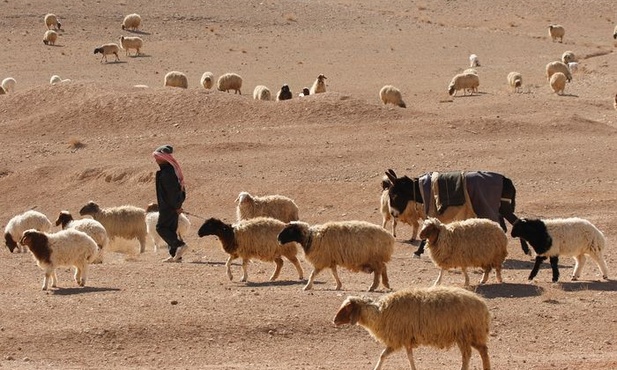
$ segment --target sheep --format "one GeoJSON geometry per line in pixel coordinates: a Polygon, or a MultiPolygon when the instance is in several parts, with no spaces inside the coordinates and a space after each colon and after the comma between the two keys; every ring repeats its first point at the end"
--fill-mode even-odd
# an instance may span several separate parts
{"type": "Polygon", "coordinates": [[[103,61],[107,62],[107,55],[112,54],[114,54],[116,58],[116,61],[120,61],[118,54],[119,50],[119,46],[115,43],[107,43],[109,44],[104,44],[100,47],[94,49],[94,52],[95,56],[98,52],[99,53],[103,55],[100,62],[102,63],[103,61]]]}
{"type": "Polygon", "coordinates": [[[308,96],[310,95],[310,91],[308,87],[304,87],[302,90],[302,92],[297,96],[302,97],[308,96]]]}
{"type": "Polygon", "coordinates": [[[567,80],[567,82],[571,82],[572,78],[571,72],[566,64],[560,61],[553,61],[555,62],[551,62],[546,65],[546,69],[547,81],[550,81],[551,78],[554,73],[559,72],[563,73],[565,76],[567,80]]]}
{"type": "Polygon", "coordinates": [[[513,90],[514,92],[518,92],[521,90],[523,81],[522,79],[522,75],[518,72],[510,72],[507,76],[507,80],[509,85],[513,90]]]}
{"type": "Polygon", "coordinates": [[[122,26],[122,30],[131,30],[135,31],[139,29],[142,20],[139,14],[137,14],[133,13],[128,15],[123,19],[122,26]]]}
{"type": "Polygon", "coordinates": [[[550,81],[550,85],[554,92],[560,95],[563,95],[566,85],[567,77],[562,73],[561,72],[557,72],[552,75],[550,81]]]}
{"type": "Polygon", "coordinates": [[[554,43],[558,38],[560,43],[564,42],[563,41],[563,38],[565,34],[565,30],[563,26],[557,24],[553,24],[548,26],[548,33],[554,43]]]}
{"type": "Polygon", "coordinates": [[[139,37],[128,37],[120,36],[119,39],[122,49],[125,49],[125,55],[130,56],[130,49],[135,49],[136,51],[136,56],[140,56],[140,50],[143,46],[143,39],[139,37]]]}
{"type": "Polygon", "coordinates": [[[313,95],[319,93],[325,93],[326,91],[326,85],[324,80],[328,78],[324,74],[320,74],[314,82],[310,89],[310,95],[313,95]]]}
{"type": "Polygon", "coordinates": [[[228,92],[233,89],[235,94],[241,94],[241,89],[243,81],[242,77],[235,73],[226,73],[221,75],[217,81],[217,90],[222,91],[228,92]]]}
{"type": "Polygon", "coordinates": [[[102,263],[102,254],[109,242],[107,232],[101,223],[93,219],[85,218],[87,219],[74,220],[70,212],[66,211],[61,211],[55,221],[56,226],[61,226],[63,230],[69,228],[81,231],[90,236],[96,242],[99,252],[98,257],[93,260],[93,263],[102,263]]]}
{"type": "Polygon", "coordinates": [[[45,14],[44,21],[48,30],[52,28],[52,26],[54,30],[60,30],[61,28],[61,24],[58,19],[58,17],[54,14],[50,13],[46,15],[45,14]]]}
{"type": "Polygon", "coordinates": [[[502,283],[501,271],[503,263],[507,255],[507,246],[508,242],[506,234],[498,223],[487,219],[475,218],[443,224],[436,218],[428,218],[423,224],[419,238],[426,239],[430,257],[436,266],[442,268],[433,286],[440,285],[444,271],[453,268],[460,267],[465,277],[465,287],[469,287],[469,277],[467,273],[467,267],[481,267],[484,272],[479,284],[484,284],[487,280],[491,269],[495,269],[497,282],[502,283]]]}
{"type": "Polygon", "coordinates": [[[470,66],[471,67],[479,67],[480,65],[480,63],[477,55],[476,54],[472,54],[469,56],[470,66]]]}
{"type": "Polygon", "coordinates": [[[128,240],[136,238],[139,242],[140,246],[140,253],[144,253],[146,244],[147,228],[145,220],[145,210],[134,206],[127,205],[116,207],[106,208],[102,208],[93,201],[90,201],[80,209],[79,214],[83,216],[89,215],[103,225],[107,232],[108,237],[112,242],[117,236],[128,240]]]}
{"type": "Polygon", "coordinates": [[[200,80],[200,85],[204,87],[206,89],[211,89],[213,86],[214,80],[214,76],[212,72],[204,72],[200,80]]]}
{"type": "Polygon", "coordinates": [[[17,248],[18,252],[24,252],[26,251],[25,247],[18,245],[24,231],[31,229],[35,229],[43,232],[50,231],[52,227],[52,223],[43,213],[33,210],[29,210],[10,219],[5,228],[4,232],[5,242],[7,247],[11,253],[17,248]]]}
{"type": "Polygon", "coordinates": [[[413,227],[413,232],[411,241],[416,241],[420,227],[419,219],[425,219],[426,217],[423,206],[415,201],[410,201],[402,214],[395,217],[391,214],[390,207],[389,189],[392,185],[392,183],[385,175],[382,181],[382,193],[380,202],[382,217],[382,227],[386,228],[387,223],[392,218],[392,225],[391,232],[394,237],[396,237],[396,228],[398,221],[405,223],[413,227]]]}
{"type": "Polygon", "coordinates": [[[478,92],[479,78],[477,74],[469,73],[462,73],[454,76],[450,83],[448,88],[448,92],[450,96],[455,96],[458,90],[464,90],[464,96],[469,89],[472,96],[474,92],[478,92]]]}
{"type": "Polygon", "coordinates": [[[1,85],[4,90],[7,94],[15,91],[16,81],[15,79],[11,77],[6,77],[8,78],[3,79],[0,85],[1,85]]]}
{"type": "Polygon", "coordinates": [[[253,97],[255,100],[259,100],[270,101],[271,99],[271,93],[269,89],[265,86],[263,85],[260,85],[256,86],[253,93],[253,97]]]}
{"type": "Polygon", "coordinates": [[[289,86],[286,84],[284,84],[279,91],[278,91],[276,100],[279,101],[289,100],[292,99],[293,95],[291,91],[289,86]]]}
{"type": "Polygon", "coordinates": [[[579,64],[578,62],[569,62],[568,64],[567,62],[568,69],[569,69],[571,73],[576,73],[578,72],[579,64]]]}
{"type": "Polygon", "coordinates": [[[236,211],[237,221],[245,220],[258,217],[269,217],[274,218],[286,223],[299,220],[299,209],[293,200],[287,197],[280,195],[253,196],[247,192],[240,192],[235,201],[237,203],[236,211]]]}
{"type": "Polygon", "coordinates": [[[65,229],[52,234],[41,232],[34,229],[30,229],[25,231],[20,241],[24,245],[28,246],[39,266],[45,273],[42,289],[47,291],[49,280],[51,280],[51,287],[57,287],[57,279],[56,270],[58,267],[75,266],[75,271],[74,278],[79,286],[85,286],[88,269],[88,264],[92,262],[97,254],[97,246],[94,240],[85,233],[75,229],[65,229]]]}
{"type": "Polygon", "coordinates": [[[187,76],[183,73],[178,71],[169,71],[164,77],[164,87],[175,87],[187,89],[188,87],[188,80],[187,76]]]}
{"type": "Polygon", "coordinates": [[[603,279],[608,279],[608,269],[602,254],[606,243],[604,235],[590,221],[580,218],[534,219],[520,218],[514,225],[511,231],[511,236],[520,238],[529,242],[537,255],[534,266],[528,278],[531,282],[537,274],[541,263],[549,257],[553,275],[552,281],[557,282],[559,277],[558,262],[559,256],[575,258],[576,263],[572,276],[572,281],[578,280],[588,255],[596,262],[602,274],[603,279]]]}
{"type": "MultiPolygon", "coordinates": [[[[154,246],[154,252],[157,252],[159,247],[166,245],[166,244],[160,236],[156,230],[156,226],[158,222],[159,215],[159,211],[158,204],[154,203],[149,203],[146,209],[146,220],[147,232],[153,242],[154,246]]],[[[191,223],[187,216],[183,213],[179,214],[177,232],[179,240],[183,240],[183,236],[187,236],[191,226],[191,223]]]]}
{"type": "Polygon", "coordinates": [[[60,83],[72,82],[71,81],[70,79],[62,79],[57,75],[53,75],[50,79],[50,84],[53,85],[60,83]]]}
{"type": "Polygon", "coordinates": [[[45,45],[49,45],[54,46],[56,41],[57,41],[58,35],[59,34],[55,31],[51,30],[47,30],[44,35],[43,42],[45,45]]]}
{"type": "Polygon", "coordinates": [[[479,352],[484,370],[490,370],[490,363],[487,344],[490,327],[490,315],[487,305],[479,295],[458,287],[433,287],[429,288],[410,288],[387,294],[375,299],[367,297],[349,296],[345,299],[332,321],[337,327],[346,324],[362,326],[377,340],[386,345],[374,369],[381,369],[387,356],[403,347],[405,347],[411,370],[416,370],[413,357],[413,349],[423,345],[433,346],[441,349],[450,347],[456,343],[461,351],[462,359],[462,370],[469,370],[472,347],[479,352]]]}
{"type": "Polygon", "coordinates": [[[241,281],[246,282],[248,278],[247,267],[248,262],[254,258],[264,261],[274,261],[276,265],[275,270],[271,276],[270,281],[277,280],[283,265],[282,256],[286,257],[296,268],[299,280],[303,280],[303,270],[296,256],[298,251],[295,243],[288,242],[279,244],[276,237],[286,225],[282,221],[265,217],[259,217],[241,221],[233,225],[227,224],[216,218],[211,218],[205,221],[198,231],[198,236],[216,235],[219,239],[223,248],[229,255],[226,265],[226,272],[229,279],[233,279],[230,266],[232,261],[237,258],[242,258],[242,273],[241,281]]]}
{"type": "Polygon", "coordinates": [[[306,258],[314,267],[304,290],[310,290],[317,275],[325,268],[330,268],[336,283],[335,290],[340,290],[342,285],[337,272],[337,265],[344,267],[354,272],[362,271],[368,273],[374,273],[374,280],[368,291],[373,291],[378,287],[381,275],[383,287],[390,289],[386,264],[391,258],[395,240],[393,236],[381,227],[364,221],[351,221],[331,222],[320,225],[312,225],[298,221],[292,221],[278,235],[279,242],[283,244],[293,241],[298,242],[303,248],[306,258]]]}
{"type": "Polygon", "coordinates": [[[402,108],[406,108],[406,103],[402,100],[402,95],[399,89],[391,85],[386,85],[381,88],[379,94],[380,98],[383,104],[392,104],[402,108]]]}
{"type": "Polygon", "coordinates": [[[565,51],[562,55],[562,62],[567,65],[568,63],[572,62],[576,62],[578,61],[575,55],[572,51],[565,51]]]}

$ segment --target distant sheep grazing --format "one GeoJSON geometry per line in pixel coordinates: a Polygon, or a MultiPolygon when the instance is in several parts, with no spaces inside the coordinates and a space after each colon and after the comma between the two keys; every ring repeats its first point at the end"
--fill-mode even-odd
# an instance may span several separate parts
{"type": "MultiPolygon", "coordinates": [[[[149,203],[146,209],[146,218],[147,232],[154,244],[154,252],[158,252],[158,248],[165,246],[166,242],[161,237],[156,230],[156,226],[158,222],[159,212],[158,204],[154,203],[149,203]]],[[[183,238],[188,235],[191,226],[191,222],[185,214],[181,213],[178,219],[177,235],[180,240],[184,240],[183,238]]]]}
{"type": "Polygon", "coordinates": [[[1,86],[7,94],[15,91],[16,81],[15,79],[11,77],[6,77],[8,78],[3,79],[0,85],[2,85],[1,86]]]}
{"type": "Polygon", "coordinates": [[[289,86],[285,83],[278,92],[277,95],[276,100],[279,101],[289,100],[292,99],[293,95],[291,91],[289,86]]]}
{"type": "Polygon", "coordinates": [[[247,192],[240,192],[235,201],[238,204],[236,208],[237,221],[260,217],[269,217],[274,218],[286,223],[299,220],[299,209],[293,200],[287,197],[280,195],[253,196],[247,192]]]}
{"type": "Polygon", "coordinates": [[[50,79],[50,84],[53,85],[60,83],[72,82],[71,81],[70,79],[62,79],[57,75],[53,75],[50,79]]]}
{"type": "Polygon", "coordinates": [[[63,230],[69,228],[84,232],[94,240],[99,250],[98,257],[93,260],[93,263],[102,263],[103,252],[107,247],[109,240],[107,233],[103,225],[99,222],[93,219],[87,218],[76,220],[74,220],[70,212],[66,211],[61,211],[58,216],[55,222],[56,227],[61,225],[63,230]]]}
{"type": "Polygon", "coordinates": [[[248,220],[244,220],[232,225],[215,218],[211,218],[205,221],[198,231],[198,236],[216,235],[219,239],[223,248],[229,255],[226,265],[226,272],[229,279],[233,279],[230,266],[232,261],[237,258],[242,258],[242,265],[243,273],[241,281],[246,282],[248,278],[247,269],[248,262],[252,259],[258,259],[262,261],[273,261],[276,265],[275,272],[270,276],[270,281],[277,280],[283,265],[282,256],[286,257],[295,267],[298,273],[298,278],[303,281],[303,270],[297,258],[297,247],[295,243],[288,242],[279,244],[277,240],[277,236],[285,226],[284,222],[271,218],[259,217],[248,220]]]}
{"type": "Polygon", "coordinates": [[[562,62],[567,65],[568,64],[571,62],[576,62],[578,61],[575,55],[572,51],[565,51],[562,55],[562,62]]]}
{"type": "Polygon", "coordinates": [[[560,40],[558,40],[561,44],[563,42],[563,38],[565,34],[565,30],[563,26],[557,24],[553,24],[548,26],[548,31],[551,38],[553,42],[557,41],[558,38],[560,40]]]}
{"type": "Polygon", "coordinates": [[[325,79],[327,79],[326,75],[320,74],[314,82],[310,89],[310,95],[312,95],[320,93],[324,93],[326,92],[326,88],[325,79]]]}
{"type": "Polygon", "coordinates": [[[567,79],[567,78],[564,74],[560,72],[556,72],[551,76],[550,81],[550,85],[554,92],[560,95],[563,95],[565,90],[567,79]]]}
{"type": "Polygon", "coordinates": [[[58,19],[58,18],[55,14],[49,13],[44,17],[44,21],[48,30],[52,28],[52,26],[54,30],[60,30],[61,28],[61,24],[58,19]]]}
{"type": "Polygon", "coordinates": [[[29,229],[35,229],[43,232],[50,231],[52,227],[52,224],[48,218],[43,213],[33,210],[29,210],[10,219],[5,228],[4,232],[5,242],[7,247],[11,253],[16,249],[20,252],[24,252],[27,250],[19,244],[22,237],[23,232],[29,229]]]}
{"type": "Polygon", "coordinates": [[[368,273],[374,273],[374,280],[368,291],[374,291],[379,285],[381,276],[384,288],[390,289],[386,264],[391,258],[393,252],[395,240],[393,236],[381,227],[364,221],[351,221],[331,222],[320,225],[312,225],[298,221],[293,221],[286,226],[277,237],[281,245],[294,241],[299,243],[303,248],[306,258],[314,267],[304,290],[310,290],[318,273],[329,267],[336,282],[335,290],[340,290],[342,285],[337,272],[337,266],[342,266],[354,272],[362,271],[368,273]]]}
{"type": "Polygon", "coordinates": [[[188,89],[188,80],[187,75],[183,73],[178,71],[170,71],[165,75],[164,80],[164,87],[174,87],[188,89]]]}
{"type": "Polygon", "coordinates": [[[440,284],[444,272],[450,269],[460,267],[465,277],[465,287],[469,287],[469,277],[467,273],[467,267],[482,267],[484,274],[479,284],[485,283],[491,270],[495,268],[497,281],[502,283],[501,271],[503,262],[507,256],[507,237],[500,225],[492,220],[476,218],[444,224],[435,218],[425,219],[420,235],[420,239],[426,239],[430,257],[436,266],[442,268],[433,286],[440,284]]]}
{"type": "Polygon", "coordinates": [[[423,345],[433,346],[441,349],[450,347],[456,343],[462,354],[462,370],[469,370],[472,347],[479,352],[484,370],[491,370],[487,345],[490,327],[490,315],[487,305],[481,297],[464,289],[455,287],[433,287],[431,288],[411,288],[384,295],[377,300],[367,297],[348,296],[342,304],[333,321],[336,326],[347,324],[362,326],[376,339],[386,345],[379,358],[374,370],[380,370],[387,356],[401,348],[405,348],[411,369],[416,370],[413,358],[413,349],[423,345]]]}
{"type": "Polygon", "coordinates": [[[406,103],[402,100],[402,95],[399,89],[391,85],[386,85],[381,88],[379,93],[381,101],[385,104],[392,104],[402,108],[406,108],[406,103]]]}
{"type": "Polygon", "coordinates": [[[127,15],[123,20],[122,25],[122,30],[129,30],[136,31],[139,29],[142,20],[140,15],[135,13],[127,15]]]}
{"type": "Polygon", "coordinates": [[[210,89],[213,87],[214,81],[214,74],[211,72],[204,72],[200,80],[200,85],[202,86],[206,89],[210,89]]]}
{"type": "Polygon", "coordinates": [[[118,53],[120,48],[117,44],[113,43],[107,43],[109,44],[105,44],[100,47],[94,49],[94,52],[95,56],[98,52],[99,53],[103,55],[100,62],[102,63],[103,61],[107,62],[107,55],[113,54],[116,58],[116,61],[120,61],[118,53]]]}
{"type": "Polygon", "coordinates": [[[524,239],[532,246],[537,255],[534,266],[529,276],[529,280],[533,280],[537,274],[541,263],[549,257],[553,274],[552,281],[557,283],[559,276],[558,261],[559,257],[573,257],[576,262],[572,277],[574,281],[578,280],[588,255],[596,262],[602,274],[603,279],[608,279],[608,269],[603,256],[606,242],[603,233],[587,220],[579,218],[553,219],[532,219],[520,218],[513,226],[511,233],[512,237],[524,239]]]}
{"type": "Polygon", "coordinates": [[[241,89],[243,81],[242,77],[235,73],[225,73],[218,78],[217,85],[217,90],[222,91],[228,92],[233,89],[235,94],[241,94],[241,89]]]}
{"type": "Polygon", "coordinates": [[[79,214],[83,216],[88,214],[103,225],[107,232],[108,237],[112,242],[116,237],[120,237],[129,240],[136,238],[139,242],[140,246],[140,253],[144,253],[146,244],[147,228],[145,220],[145,210],[134,206],[127,205],[116,207],[106,208],[102,208],[94,202],[90,201],[80,209],[79,214]]]}
{"type": "Polygon", "coordinates": [[[45,273],[42,289],[47,291],[50,279],[52,287],[57,287],[57,280],[56,269],[59,267],[65,267],[74,266],[76,270],[74,276],[75,280],[79,286],[85,286],[88,269],[88,264],[92,262],[97,254],[97,246],[94,240],[85,233],[74,229],[70,229],[62,230],[52,234],[41,232],[34,229],[30,229],[25,231],[21,239],[21,243],[28,246],[39,266],[45,273]]]}
{"type": "Polygon", "coordinates": [[[564,74],[567,80],[567,82],[571,82],[572,78],[571,72],[568,67],[567,65],[560,61],[553,61],[555,62],[551,62],[546,65],[546,69],[547,81],[550,81],[551,78],[554,73],[560,72],[564,74]]]}
{"type": "Polygon", "coordinates": [[[450,96],[455,96],[459,90],[463,90],[465,96],[469,90],[472,96],[473,92],[477,92],[480,83],[478,75],[473,73],[462,73],[454,76],[450,83],[448,87],[448,92],[450,96]]]}
{"type": "Polygon", "coordinates": [[[512,88],[514,92],[518,92],[521,90],[522,86],[522,75],[518,72],[510,72],[507,77],[508,85],[512,88]]]}
{"type": "Polygon", "coordinates": [[[259,85],[255,87],[253,94],[253,99],[256,100],[270,101],[272,97],[271,98],[271,93],[269,89],[265,86],[263,85],[259,85]]]}
{"type": "Polygon", "coordinates": [[[120,36],[119,38],[120,44],[123,49],[125,49],[125,55],[130,56],[130,49],[135,49],[136,51],[136,56],[137,56],[141,55],[140,50],[143,46],[143,39],[139,37],[128,37],[120,36]]]}
{"type": "Polygon", "coordinates": [[[49,45],[54,46],[56,41],[57,41],[58,35],[58,34],[56,31],[52,30],[47,30],[44,35],[43,42],[45,45],[49,45]]]}
{"type": "Polygon", "coordinates": [[[469,56],[470,66],[472,68],[481,66],[480,65],[480,64],[478,56],[476,54],[472,54],[469,56]]]}
{"type": "Polygon", "coordinates": [[[382,226],[385,230],[388,221],[392,220],[392,225],[391,232],[394,237],[396,237],[396,228],[398,221],[405,223],[413,227],[413,232],[411,242],[417,239],[420,226],[420,220],[426,218],[423,205],[414,201],[409,201],[403,213],[398,215],[397,217],[392,216],[390,209],[389,189],[392,185],[391,181],[385,176],[382,180],[382,193],[380,201],[380,207],[382,215],[382,226]]]}

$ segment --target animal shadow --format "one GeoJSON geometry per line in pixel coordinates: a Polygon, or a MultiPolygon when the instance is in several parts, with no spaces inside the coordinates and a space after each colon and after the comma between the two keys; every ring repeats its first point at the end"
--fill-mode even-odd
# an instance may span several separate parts
{"type": "Polygon", "coordinates": [[[475,292],[488,299],[495,298],[513,298],[534,297],[542,295],[544,291],[543,288],[532,284],[512,283],[503,283],[499,284],[493,284],[479,285],[475,288],[475,292]]]}
{"type": "Polygon", "coordinates": [[[151,33],[145,31],[137,30],[125,30],[128,31],[130,33],[144,35],[151,35],[151,33]]]}
{"type": "Polygon", "coordinates": [[[245,283],[245,287],[260,287],[279,286],[283,286],[302,285],[306,284],[306,280],[277,280],[275,281],[252,282],[247,282],[245,283]]]}
{"type": "Polygon", "coordinates": [[[561,289],[569,292],[589,290],[598,291],[617,291],[617,280],[611,280],[595,281],[589,280],[591,281],[580,281],[560,282],[558,283],[561,289]]]}
{"type": "Polygon", "coordinates": [[[87,286],[85,287],[81,287],[61,288],[51,291],[52,294],[55,295],[65,296],[79,294],[94,293],[101,292],[118,291],[122,290],[117,288],[101,287],[95,287],[87,286]]]}

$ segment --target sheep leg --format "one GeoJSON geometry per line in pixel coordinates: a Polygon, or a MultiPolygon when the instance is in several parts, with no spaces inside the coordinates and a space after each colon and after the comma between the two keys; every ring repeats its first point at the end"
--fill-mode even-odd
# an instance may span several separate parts
{"type": "Polygon", "coordinates": [[[549,259],[552,270],[553,275],[552,282],[555,283],[557,282],[559,277],[558,262],[558,256],[553,256],[549,258],[549,259]]]}
{"type": "Polygon", "coordinates": [[[480,284],[484,284],[488,280],[489,274],[491,270],[491,268],[489,267],[484,269],[483,270],[483,275],[480,281],[480,284]]]}
{"type": "Polygon", "coordinates": [[[376,268],[373,273],[374,275],[374,277],[372,285],[370,286],[368,291],[371,292],[375,290],[379,285],[381,273],[381,269],[380,268],[376,268]]]}
{"type": "Polygon", "coordinates": [[[274,272],[270,278],[270,281],[273,281],[277,279],[280,273],[281,269],[283,265],[283,261],[281,257],[277,257],[274,261],[276,265],[275,271],[274,272]]]}
{"type": "Polygon", "coordinates": [[[502,268],[503,267],[499,266],[495,268],[495,271],[496,279],[499,283],[503,283],[503,281],[501,273],[502,268]]]}
{"type": "Polygon", "coordinates": [[[79,285],[83,287],[86,283],[86,279],[89,267],[88,263],[86,262],[81,268],[81,275],[79,285]]]}
{"type": "Polygon", "coordinates": [[[591,258],[595,261],[602,273],[603,277],[603,279],[608,280],[608,269],[604,259],[601,251],[598,251],[598,252],[590,254],[591,258]]]}
{"type": "Polygon", "coordinates": [[[302,266],[301,266],[297,257],[292,255],[293,256],[287,257],[290,262],[294,265],[298,273],[298,276],[299,280],[303,280],[303,271],[302,266]]]}
{"type": "Polygon", "coordinates": [[[416,369],[413,357],[413,347],[411,346],[407,346],[409,347],[406,347],[407,356],[409,361],[410,367],[411,370],[416,370],[416,369]]]}
{"type": "Polygon", "coordinates": [[[324,269],[320,268],[314,268],[309,277],[309,280],[305,287],[303,289],[304,291],[312,289],[313,284],[315,277],[324,269]]]}
{"type": "Polygon", "coordinates": [[[416,240],[417,240],[420,226],[418,220],[415,220],[412,225],[413,229],[412,238],[410,239],[412,242],[416,240]]]}
{"type": "Polygon", "coordinates": [[[546,257],[540,256],[536,256],[535,262],[533,267],[528,278],[529,281],[533,280],[537,274],[539,270],[540,266],[545,259],[546,261],[546,257]]]}
{"type": "Polygon", "coordinates": [[[395,238],[396,236],[396,232],[397,222],[398,224],[397,218],[393,217],[392,224],[392,234],[395,238]]]}
{"type": "Polygon", "coordinates": [[[442,268],[440,271],[438,276],[435,282],[434,282],[433,286],[436,286],[440,285],[444,271],[446,270],[442,268]]]}
{"type": "Polygon", "coordinates": [[[57,282],[58,280],[57,275],[55,267],[52,271],[51,276],[51,285],[54,289],[55,288],[57,287],[57,282]]]}
{"type": "Polygon", "coordinates": [[[585,264],[586,260],[586,258],[585,254],[580,254],[582,255],[576,256],[574,258],[576,262],[572,277],[572,281],[577,281],[580,276],[582,269],[585,264]]]}
{"type": "Polygon", "coordinates": [[[382,279],[382,283],[385,288],[390,289],[389,281],[387,273],[387,268],[385,263],[383,263],[382,266],[381,273],[382,279]]]}
{"type": "Polygon", "coordinates": [[[461,370],[468,370],[471,356],[471,348],[470,344],[461,342],[462,341],[458,341],[457,343],[462,355],[462,363],[461,370]]]}
{"type": "Polygon", "coordinates": [[[243,258],[242,261],[242,269],[243,273],[241,279],[242,282],[246,282],[247,280],[248,275],[247,272],[247,268],[249,260],[243,258]]]}
{"type": "Polygon", "coordinates": [[[118,53],[116,52],[112,53],[116,56],[116,61],[120,61],[119,58],[118,53]]]}
{"type": "MultiPolygon", "coordinates": [[[[374,369],[375,370],[380,370],[386,357],[394,351],[395,350],[391,347],[386,347],[381,353],[378,361],[374,369]]],[[[412,370],[415,370],[414,366],[413,368],[412,366],[412,370]]]]}
{"type": "Polygon", "coordinates": [[[465,281],[464,285],[465,287],[469,287],[470,283],[470,280],[467,271],[466,267],[462,267],[462,271],[464,275],[465,281]]]}
{"type": "Polygon", "coordinates": [[[342,286],[342,284],[339,278],[336,265],[332,266],[331,267],[331,273],[336,282],[335,290],[340,290],[342,286]]]}
{"type": "Polygon", "coordinates": [[[140,254],[145,252],[146,246],[146,241],[145,234],[144,236],[140,236],[138,239],[140,246],[140,254]]]}
{"type": "Polygon", "coordinates": [[[46,269],[45,272],[44,279],[43,283],[42,290],[47,290],[48,288],[48,284],[49,280],[52,280],[52,286],[53,284],[53,276],[52,274],[56,271],[51,269],[46,269]]]}
{"type": "Polygon", "coordinates": [[[420,258],[419,257],[424,253],[424,249],[426,242],[426,240],[422,240],[419,245],[417,250],[414,253],[414,257],[420,258]]]}
{"type": "Polygon", "coordinates": [[[233,276],[231,272],[231,263],[233,259],[231,255],[230,255],[225,265],[226,269],[226,273],[230,281],[233,280],[233,276]]]}
{"type": "Polygon", "coordinates": [[[483,370],[490,370],[490,360],[488,354],[488,349],[486,345],[484,344],[472,344],[473,348],[475,348],[479,353],[481,357],[483,370]]]}

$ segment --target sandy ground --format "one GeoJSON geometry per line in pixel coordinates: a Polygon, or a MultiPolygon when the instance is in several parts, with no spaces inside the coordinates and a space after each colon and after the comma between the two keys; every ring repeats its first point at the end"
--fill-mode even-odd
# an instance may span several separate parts
{"type": "MultiPolygon", "coordinates": [[[[104,264],[91,266],[86,288],[77,288],[68,269],[59,269],[59,289],[40,291],[43,275],[30,254],[0,253],[0,369],[80,368],[287,369],[371,369],[383,348],[362,327],[333,327],[332,319],[345,296],[366,294],[376,298],[386,291],[366,293],[372,277],[339,270],[344,289],[336,291],[328,271],[319,275],[313,291],[304,292],[291,263],[285,263],[279,281],[267,281],[275,265],[257,261],[249,265],[249,283],[241,283],[239,261],[233,265],[234,279],[230,282],[224,272],[225,255],[215,237],[198,238],[196,232],[205,216],[234,222],[237,193],[288,195],[300,206],[300,218],[310,223],[358,219],[380,224],[379,202],[381,177],[389,167],[401,175],[418,176],[428,171],[487,170],[503,173],[515,182],[519,217],[585,217],[598,226],[609,239],[605,256],[612,279],[617,261],[614,249],[617,238],[617,116],[613,106],[617,77],[612,34],[616,20],[613,1],[494,1],[490,3],[461,1],[242,1],[26,2],[6,0],[1,3],[0,33],[3,39],[0,78],[15,77],[17,90],[0,98],[0,227],[15,215],[33,207],[54,219],[61,209],[76,213],[90,199],[105,207],[129,204],[144,207],[155,198],[153,149],[166,142],[173,145],[187,179],[188,197],[184,208],[193,214],[188,255],[181,264],[163,264],[164,251],[139,254],[136,241],[116,242],[105,255],[104,264]],[[124,15],[134,12],[142,14],[143,55],[128,57],[121,51],[120,62],[100,63],[92,49],[130,33],[119,28],[124,15]],[[251,99],[252,89],[261,83],[275,92],[286,82],[296,95],[322,72],[327,76],[328,93],[282,102],[258,102],[251,99]],[[553,93],[546,81],[544,66],[572,49],[581,63],[563,97],[553,93]],[[450,98],[446,91],[451,77],[467,68],[471,52],[481,58],[479,94],[450,98]],[[244,77],[242,96],[199,88],[198,81],[204,72],[236,72],[244,77]],[[64,24],[56,47],[42,45],[45,13],[54,11],[64,24]],[[408,109],[381,105],[377,91],[387,83],[400,88],[408,109]],[[172,70],[184,71],[189,78],[189,90],[162,88],[164,74],[172,70]],[[523,93],[514,94],[505,82],[509,71],[523,73],[523,93]],[[547,25],[560,22],[567,29],[563,44],[548,39],[547,25]],[[73,81],[51,87],[48,81],[55,74],[73,81]]],[[[579,282],[570,282],[573,259],[560,259],[561,281],[553,285],[548,265],[544,265],[533,285],[526,281],[533,262],[511,238],[502,284],[475,285],[481,274],[474,270],[472,289],[486,299],[492,318],[489,352],[493,369],[617,369],[615,301],[617,282],[602,280],[597,266],[589,261],[579,282]]],[[[427,256],[412,260],[411,227],[401,224],[389,271],[391,287],[430,286],[439,272],[427,256]]],[[[459,350],[416,349],[416,365],[422,369],[459,369],[459,350]]],[[[405,352],[394,353],[383,368],[408,368],[405,352]]],[[[444,278],[444,284],[462,286],[463,276],[454,270],[444,278]]],[[[474,351],[471,369],[481,369],[479,356],[474,351]]],[[[313,269],[300,253],[306,277],[313,269]]]]}

